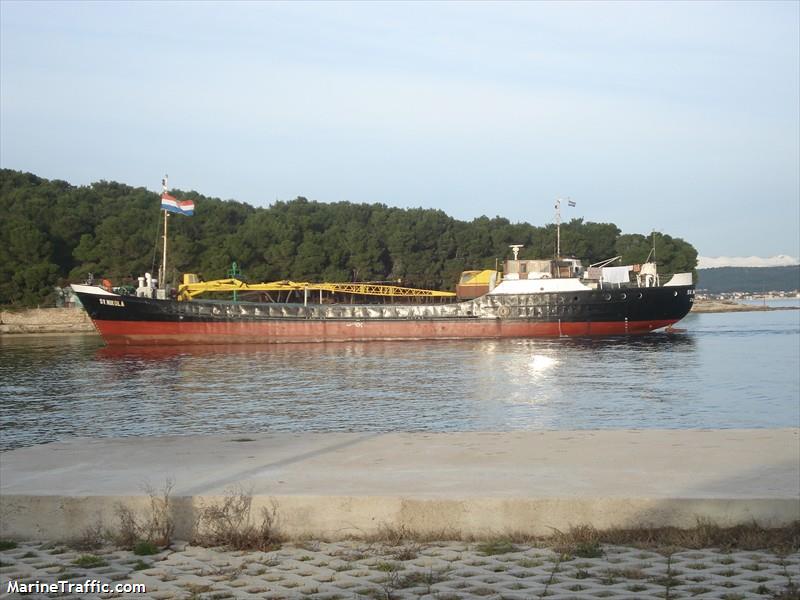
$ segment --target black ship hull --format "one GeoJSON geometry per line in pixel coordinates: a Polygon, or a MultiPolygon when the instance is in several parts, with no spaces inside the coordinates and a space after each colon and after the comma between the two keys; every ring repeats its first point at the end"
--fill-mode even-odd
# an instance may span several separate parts
{"type": "Polygon", "coordinates": [[[199,300],[187,301],[165,300],[119,295],[89,286],[73,286],[97,329],[109,344],[266,343],[289,342],[412,339],[437,339],[563,336],[602,336],[646,333],[673,325],[690,311],[694,297],[694,286],[638,287],[521,294],[489,294],[470,300],[445,304],[321,304],[232,302],[199,300]]]}

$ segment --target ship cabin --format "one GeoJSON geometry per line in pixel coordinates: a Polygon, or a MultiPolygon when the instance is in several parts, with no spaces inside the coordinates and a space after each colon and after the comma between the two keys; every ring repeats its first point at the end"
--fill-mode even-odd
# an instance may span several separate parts
{"type": "Polygon", "coordinates": [[[580,278],[584,271],[580,259],[570,258],[563,258],[559,260],[535,260],[511,259],[504,261],[504,279],[515,280],[557,278],[580,278]]]}
{"type": "Polygon", "coordinates": [[[457,300],[466,300],[489,294],[528,293],[543,291],[558,291],[573,290],[577,286],[582,289],[587,289],[577,281],[585,272],[580,260],[573,258],[563,258],[559,260],[538,260],[513,258],[504,261],[502,273],[495,270],[463,271],[456,287],[457,300]],[[531,286],[537,279],[542,285],[531,286]]]}

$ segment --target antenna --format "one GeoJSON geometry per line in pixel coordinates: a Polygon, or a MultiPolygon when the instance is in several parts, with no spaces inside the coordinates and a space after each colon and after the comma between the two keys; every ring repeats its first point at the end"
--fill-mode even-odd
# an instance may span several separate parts
{"type": "Polygon", "coordinates": [[[520,249],[524,247],[524,245],[516,244],[512,245],[508,245],[512,249],[513,255],[513,260],[517,260],[518,258],[518,254],[520,249]]]}
{"type": "Polygon", "coordinates": [[[655,263],[657,262],[656,259],[655,230],[651,230],[652,247],[647,256],[645,262],[651,262],[651,256],[652,258],[652,262],[655,263]]]}
{"type": "Polygon", "coordinates": [[[656,254],[656,237],[655,235],[656,233],[654,229],[652,232],[652,242],[653,246],[652,248],[653,258],[653,262],[657,263],[656,254]]]}

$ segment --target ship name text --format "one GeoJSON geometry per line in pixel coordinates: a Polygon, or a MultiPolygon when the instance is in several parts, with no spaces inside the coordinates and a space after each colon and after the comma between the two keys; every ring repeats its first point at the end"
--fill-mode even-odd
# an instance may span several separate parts
{"type": "Polygon", "coordinates": [[[118,307],[124,307],[125,305],[123,301],[117,300],[100,298],[99,301],[100,304],[109,306],[118,307]]]}

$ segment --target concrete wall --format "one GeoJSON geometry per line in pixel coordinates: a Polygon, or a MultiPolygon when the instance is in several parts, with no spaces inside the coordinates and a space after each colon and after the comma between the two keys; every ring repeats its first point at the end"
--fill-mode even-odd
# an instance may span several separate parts
{"type": "Polygon", "coordinates": [[[0,310],[0,334],[47,333],[94,332],[95,328],[85,311],[81,308],[45,308],[16,311],[0,310]]]}
{"type": "MultiPolygon", "coordinates": [[[[598,529],[676,526],[690,529],[702,521],[724,526],[755,523],[767,527],[786,526],[797,520],[799,503],[792,499],[667,499],[627,498],[484,498],[430,499],[384,496],[362,497],[324,496],[253,496],[252,521],[259,524],[262,507],[275,512],[277,530],[293,539],[308,537],[330,540],[380,535],[388,530],[411,532],[416,535],[440,539],[457,538],[489,538],[511,534],[545,536],[580,525],[590,525],[598,529]]],[[[0,538],[62,540],[80,538],[85,531],[102,527],[115,532],[119,527],[119,506],[133,509],[143,521],[151,515],[149,497],[138,496],[4,496],[0,505],[0,538]]],[[[191,540],[199,509],[212,503],[219,504],[225,499],[221,496],[172,497],[170,507],[176,539],[191,540]]]]}

